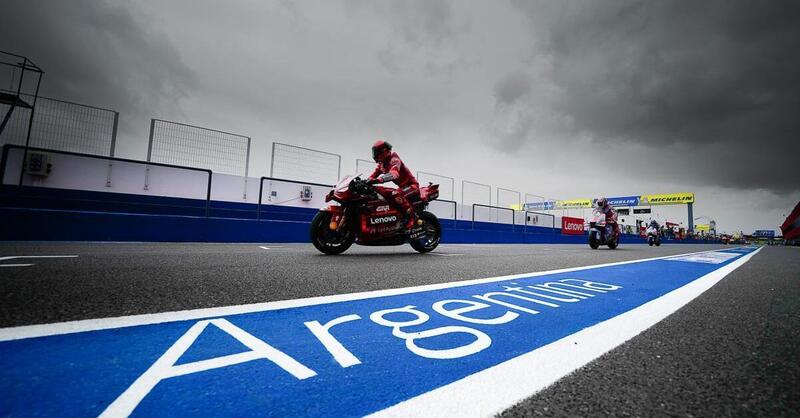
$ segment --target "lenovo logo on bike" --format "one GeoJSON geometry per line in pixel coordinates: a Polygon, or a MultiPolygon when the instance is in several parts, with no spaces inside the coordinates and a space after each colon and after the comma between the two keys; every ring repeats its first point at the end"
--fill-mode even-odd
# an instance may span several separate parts
{"type": "Polygon", "coordinates": [[[562,234],[578,235],[582,235],[584,231],[584,221],[582,218],[562,217],[562,234]]]}
{"type": "Polygon", "coordinates": [[[370,224],[372,225],[376,225],[388,223],[392,223],[397,221],[397,216],[392,216],[378,217],[374,218],[370,218],[370,224]]]}

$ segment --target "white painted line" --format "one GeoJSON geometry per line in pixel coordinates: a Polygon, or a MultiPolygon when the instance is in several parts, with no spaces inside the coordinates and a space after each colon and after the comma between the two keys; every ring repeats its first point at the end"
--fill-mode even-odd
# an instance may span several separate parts
{"type": "Polygon", "coordinates": [[[0,257],[0,261],[22,258],[28,259],[33,258],[75,258],[79,256],[77,255],[41,255],[37,256],[10,256],[0,257]]]}
{"type": "Polygon", "coordinates": [[[32,266],[35,264],[0,264],[0,267],[23,267],[32,266]]]}
{"type": "Polygon", "coordinates": [[[258,247],[265,250],[269,250],[277,248],[283,248],[285,247],[279,246],[269,246],[271,247],[264,246],[260,246],[258,247]]]}
{"type": "MultiPolygon", "coordinates": [[[[135,326],[177,321],[200,319],[305,306],[310,306],[331,303],[405,294],[450,288],[559,273],[578,271],[602,267],[631,264],[668,258],[676,255],[665,256],[586,266],[485,278],[399,288],[298,299],[222,307],[208,308],[117,317],[72,321],[56,323],[0,328],[0,342],[20,339],[135,326]]],[[[681,255],[698,254],[716,250],[700,251],[681,255]]]]}
{"type": "Polygon", "coordinates": [[[651,327],[713,286],[730,273],[748,261],[762,249],[755,251],[678,289],[629,311],[508,361],[375,413],[370,417],[402,417],[419,416],[422,410],[426,417],[479,416],[493,416],[531,396],[651,327]]]}

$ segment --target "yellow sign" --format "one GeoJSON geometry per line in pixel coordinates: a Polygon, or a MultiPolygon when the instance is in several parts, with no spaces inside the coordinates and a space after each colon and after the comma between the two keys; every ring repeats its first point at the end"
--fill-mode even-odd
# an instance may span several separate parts
{"type": "Polygon", "coordinates": [[[572,200],[568,200],[556,201],[555,207],[558,209],[573,208],[591,208],[593,204],[592,199],[574,199],[572,200]]]}
{"type": "Polygon", "coordinates": [[[694,193],[674,193],[672,194],[665,194],[645,195],[640,197],[640,205],[664,205],[685,204],[694,203],[694,193]]]}
{"type": "Polygon", "coordinates": [[[699,224],[694,226],[695,230],[695,231],[699,232],[701,231],[706,232],[710,232],[711,228],[710,229],[710,224],[699,224]]]}

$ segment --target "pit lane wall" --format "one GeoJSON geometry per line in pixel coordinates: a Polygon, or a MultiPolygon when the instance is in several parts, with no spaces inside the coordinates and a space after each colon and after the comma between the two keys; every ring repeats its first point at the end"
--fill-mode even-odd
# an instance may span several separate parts
{"type": "MultiPolygon", "coordinates": [[[[144,207],[127,195],[99,196],[95,194],[78,199],[63,199],[49,195],[47,199],[38,199],[35,194],[43,192],[39,189],[25,189],[25,194],[16,186],[5,185],[0,188],[0,217],[3,221],[0,230],[0,241],[111,241],[144,242],[260,242],[309,243],[309,226],[316,209],[266,205],[261,205],[260,219],[255,219],[255,209],[228,202],[212,201],[209,216],[181,214],[177,212],[203,212],[204,208],[198,201],[192,206],[186,206],[184,201],[167,203],[162,200],[156,203],[150,198],[144,207]],[[136,213],[122,211],[143,209],[162,213],[136,213]]],[[[443,243],[537,243],[586,244],[586,234],[572,235],[563,234],[560,228],[553,228],[458,220],[442,218],[443,243]]],[[[625,235],[622,243],[644,243],[641,237],[625,235]]],[[[697,243],[694,241],[673,241],[677,243],[697,243]]]]}
{"type": "MultiPolygon", "coordinates": [[[[323,198],[331,186],[295,182],[287,180],[247,178],[213,173],[207,170],[47,150],[33,150],[47,155],[48,174],[44,176],[22,173],[23,148],[7,145],[3,147],[0,193],[0,241],[137,241],[168,242],[309,242],[309,223],[320,206],[324,205],[323,198]],[[311,187],[309,199],[302,198],[302,187],[311,187]]],[[[544,214],[517,212],[502,208],[462,206],[453,202],[435,201],[429,209],[440,217],[443,228],[443,243],[586,243],[586,234],[561,234],[561,217],[544,214]]],[[[624,237],[623,242],[642,242],[638,236],[624,237]]]]}

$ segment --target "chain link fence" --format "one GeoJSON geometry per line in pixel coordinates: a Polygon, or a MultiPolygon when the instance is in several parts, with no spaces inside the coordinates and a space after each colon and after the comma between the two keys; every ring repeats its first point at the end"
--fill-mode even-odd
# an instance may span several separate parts
{"type": "Polygon", "coordinates": [[[510,208],[516,210],[522,210],[521,201],[521,194],[520,192],[502,188],[497,187],[496,190],[496,206],[506,208],[510,208]]]}
{"type": "Polygon", "coordinates": [[[363,175],[363,177],[368,177],[374,171],[376,167],[376,163],[373,161],[362,159],[356,159],[356,166],[355,170],[354,175],[363,175]]]}
{"type": "Polygon", "coordinates": [[[425,186],[429,183],[440,184],[439,193],[440,199],[454,201],[454,178],[422,171],[417,171],[417,179],[420,185],[421,186],[425,186]]]}
{"type": "MultiPolygon", "coordinates": [[[[34,111],[29,146],[71,152],[105,156],[114,156],[119,113],[113,110],[39,96],[34,111]]],[[[0,145],[6,144],[25,145],[31,108],[16,107],[0,137],[0,145]]],[[[33,104],[33,95],[20,94],[21,99],[33,104]]],[[[0,114],[5,115],[9,108],[7,104],[0,104],[0,114]]]]}
{"type": "Polygon", "coordinates": [[[216,173],[235,175],[247,177],[249,173],[250,137],[186,124],[156,119],[152,119],[151,123],[148,150],[147,161],[190,167],[209,169],[216,173]]]}
{"type": "Polygon", "coordinates": [[[466,206],[474,204],[491,205],[491,186],[484,184],[463,180],[462,182],[461,201],[462,205],[466,206]]]}
{"type": "Polygon", "coordinates": [[[327,184],[336,184],[341,176],[341,156],[337,154],[280,143],[273,143],[272,150],[270,177],[282,179],[327,184]]]}

